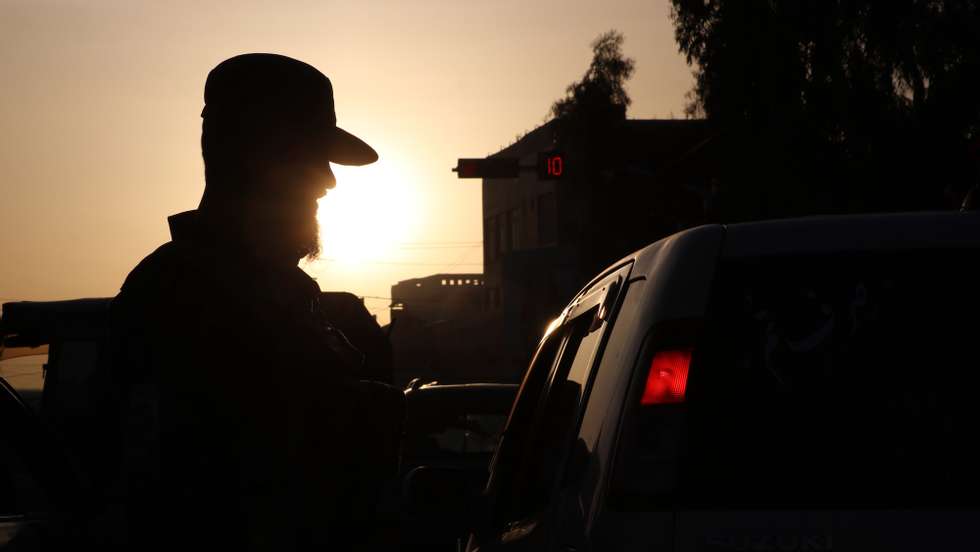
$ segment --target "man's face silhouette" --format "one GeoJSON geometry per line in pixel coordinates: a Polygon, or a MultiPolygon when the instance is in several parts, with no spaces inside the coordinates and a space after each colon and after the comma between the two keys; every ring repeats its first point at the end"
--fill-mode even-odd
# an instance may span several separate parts
{"type": "Polygon", "coordinates": [[[209,73],[205,84],[202,132],[202,147],[207,182],[201,208],[212,213],[214,221],[233,226],[228,234],[232,240],[244,239],[244,245],[257,256],[277,263],[285,261],[293,263],[304,257],[315,257],[319,251],[319,232],[317,220],[317,203],[335,183],[329,161],[347,165],[364,165],[377,161],[378,153],[357,137],[336,126],[332,84],[326,76],[306,63],[277,54],[251,53],[232,57],[222,62],[209,73]]]}
{"type": "Polygon", "coordinates": [[[257,181],[256,193],[247,208],[247,219],[254,224],[252,235],[260,250],[271,257],[286,258],[292,261],[305,257],[312,260],[320,253],[319,228],[317,217],[318,200],[337,184],[322,147],[313,147],[313,142],[300,137],[289,141],[281,147],[270,148],[252,157],[249,168],[257,181]]]}

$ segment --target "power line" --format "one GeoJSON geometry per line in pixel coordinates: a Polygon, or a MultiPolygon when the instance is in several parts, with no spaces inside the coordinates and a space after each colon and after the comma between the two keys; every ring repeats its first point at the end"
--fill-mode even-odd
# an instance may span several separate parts
{"type": "MultiPolygon", "coordinates": [[[[433,305],[441,305],[446,303],[443,301],[435,300],[431,300],[427,301],[423,300],[412,299],[408,301],[408,302],[414,305],[416,304],[433,305]]],[[[390,301],[394,301],[395,299],[389,297],[371,296],[359,296],[359,298],[364,299],[381,300],[390,301]]],[[[375,308],[381,308],[380,306],[375,308]]]]}
{"type": "Polygon", "coordinates": [[[482,240],[458,241],[448,241],[411,241],[393,242],[397,245],[465,245],[469,245],[478,243],[482,243],[482,240]]]}
{"type": "Polygon", "coordinates": [[[442,272],[449,272],[457,266],[462,266],[462,261],[464,260],[471,250],[477,246],[473,246],[463,251],[462,255],[459,258],[456,263],[452,264],[442,272]]]}
{"type": "MultiPolygon", "coordinates": [[[[398,265],[411,266],[438,266],[442,267],[446,266],[446,263],[416,262],[383,261],[382,261],[364,260],[355,262],[359,263],[370,264],[398,265]]],[[[335,258],[322,258],[312,261],[313,263],[332,262],[345,262],[335,258]]],[[[482,266],[484,263],[456,263],[450,266],[482,266]]]]}
{"type": "Polygon", "coordinates": [[[436,250],[469,248],[478,246],[482,246],[482,242],[467,244],[458,244],[452,245],[448,244],[442,245],[408,245],[396,246],[401,250],[436,250]]]}

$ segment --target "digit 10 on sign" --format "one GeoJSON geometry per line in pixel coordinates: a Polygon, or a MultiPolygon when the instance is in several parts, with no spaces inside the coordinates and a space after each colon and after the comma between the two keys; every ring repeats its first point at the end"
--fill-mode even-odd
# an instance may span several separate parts
{"type": "Polygon", "coordinates": [[[539,180],[558,180],[565,174],[565,159],[563,153],[556,151],[549,151],[547,152],[540,152],[538,155],[537,171],[539,180]]]}

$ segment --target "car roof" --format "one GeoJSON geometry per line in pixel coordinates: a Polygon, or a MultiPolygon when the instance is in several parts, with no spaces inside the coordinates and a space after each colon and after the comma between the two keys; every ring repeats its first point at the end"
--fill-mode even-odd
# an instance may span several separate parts
{"type": "MultiPolygon", "coordinates": [[[[649,278],[659,286],[670,285],[674,295],[685,295],[681,291],[705,288],[718,258],[736,259],[798,254],[855,253],[865,251],[900,251],[926,249],[980,247],[980,215],[955,211],[928,212],[815,216],[742,223],[702,225],[667,236],[621,259],[593,278],[575,297],[579,296],[611,273],[630,263],[634,263],[629,278],[649,278]]],[[[689,309],[685,301],[680,301],[678,314],[689,309]]]]}
{"type": "Polygon", "coordinates": [[[814,216],[729,224],[704,225],[682,231],[657,241],[610,265],[603,275],[632,260],[637,264],[637,273],[644,274],[656,263],[656,258],[669,249],[680,250],[711,239],[703,240],[708,236],[720,232],[725,236],[721,254],[727,258],[752,257],[793,254],[924,249],[933,248],[980,247],[980,217],[975,213],[962,213],[955,211],[932,211],[928,212],[814,216]]]}
{"type": "Polygon", "coordinates": [[[921,212],[915,213],[878,214],[807,217],[727,225],[723,254],[725,258],[757,257],[793,254],[809,254],[970,247],[980,246],[980,216],[970,213],[948,212],[921,212]]]}

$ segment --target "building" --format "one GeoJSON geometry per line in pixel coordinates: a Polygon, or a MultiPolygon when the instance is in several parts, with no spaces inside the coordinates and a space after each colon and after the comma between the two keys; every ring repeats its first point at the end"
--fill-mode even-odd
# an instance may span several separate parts
{"type": "MultiPolygon", "coordinates": [[[[413,377],[450,382],[477,381],[519,381],[545,328],[581,287],[600,270],[629,253],[671,233],[702,223],[710,211],[717,184],[719,139],[704,120],[625,120],[602,145],[599,152],[581,149],[562,152],[565,169],[560,180],[541,179],[536,170],[522,170],[514,178],[485,178],[482,182],[484,253],[484,274],[440,274],[400,282],[392,287],[391,338],[395,356],[395,383],[405,383],[413,377]]],[[[534,169],[541,153],[557,150],[556,125],[554,120],[534,130],[490,157],[516,158],[520,167],[534,169]]]]}
{"type": "Polygon", "coordinates": [[[432,322],[469,317],[482,310],[485,302],[484,279],[483,274],[436,274],[430,276],[401,281],[391,287],[391,318],[393,322],[400,318],[409,317],[432,322]]]}
{"type": "Polygon", "coordinates": [[[394,381],[396,385],[405,385],[414,378],[445,383],[477,381],[498,381],[505,361],[500,354],[499,326],[491,324],[487,308],[488,298],[483,274],[466,274],[437,274],[425,277],[401,281],[392,286],[391,322],[387,329],[394,354],[394,381]]]}
{"type": "MultiPolygon", "coordinates": [[[[500,379],[516,379],[523,371],[542,332],[573,295],[597,272],[625,255],[657,239],[702,222],[713,193],[712,181],[715,170],[709,155],[714,149],[708,147],[716,136],[704,120],[625,120],[598,152],[564,151],[565,173],[560,180],[540,180],[537,171],[522,171],[517,178],[485,178],[482,184],[485,276],[488,313],[502,334],[502,349],[511,352],[510,363],[515,373],[500,379]]],[[[535,167],[539,153],[556,150],[556,124],[551,120],[490,157],[518,158],[523,167],[535,167]]]]}

